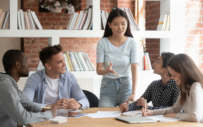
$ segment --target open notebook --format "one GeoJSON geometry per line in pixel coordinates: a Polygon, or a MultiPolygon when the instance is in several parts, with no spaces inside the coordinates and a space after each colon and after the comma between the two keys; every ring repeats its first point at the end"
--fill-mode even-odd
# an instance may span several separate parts
{"type": "Polygon", "coordinates": [[[151,116],[147,117],[139,116],[130,116],[120,117],[116,117],[117,120],[119,120],[129,123],[144,123],[159,122],[170,122],[179,121],[180,119],[168,117],[163,117],[163,115],[159,115],[155,116],[151,116]]]}

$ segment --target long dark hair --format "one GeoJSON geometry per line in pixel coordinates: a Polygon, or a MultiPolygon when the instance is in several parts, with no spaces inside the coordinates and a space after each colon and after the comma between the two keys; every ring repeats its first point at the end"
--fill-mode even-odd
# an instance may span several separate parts
{"type": "Polygon", "coordinates": [[[181,94],[180,92],[181,100],[181,104],[184,104],[186,101],[186,92],[190,92],[189,91],[191,87],[194,82],[199,82],[203,89],[203,74],[201,72],[190,57],[188,55],[184,54],[179,54],[172,57],[168,63],[168,67],[170,67],[177,72],[181,74],[181,81],[180,88],[181,94]]]}
{"type": "Polygon", "coordinates": [[[125,12],[122,10],[116,7],[115,10],[114,10],[111,12],[110,13],[109,17],[108,17],[105,29],[104,36],[102,37],[107,37],[112,35],[113,34],[111,29],[109,28],[108,23],[108,22],[111,23],[112,22],[114,18],[121,16],[125,18],[127,22],[127,27],[126,31],[124,35],[129,37],[133,37],[133,36],[131,32],[130,27],[129,20],[125,12]]]}

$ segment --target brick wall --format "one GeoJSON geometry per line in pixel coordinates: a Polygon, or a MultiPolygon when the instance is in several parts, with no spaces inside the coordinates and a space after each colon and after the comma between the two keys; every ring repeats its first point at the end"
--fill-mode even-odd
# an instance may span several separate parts
{"type": "Polygon", "coordinates": [[[117,6],[119,7],[123,7],[130,8],[132,13],[133,13],[134,16],[135,9],[135,5],[134,2],[136,1],[128,0],[117,0],[117,6]]]}
{"type": "MultiPolygon", "coordinates": [[[[146,4],[146,22],[145,26],[146,30],[156,30],[157,28],[158,23],[160,15],[160,2],[158,1],[147,1],[146,4]]],[[[146,49],[148,50],[146,50],[149,54],[151,62],[152,63],[154,63],[159,56],[160,56],[159,51],[160,53],[160,39],[146,39],[146,49]]]]}
{"type": "Polygon", "coordinates": [[[186,54],[187,54],[192,57],[196,64],[201,70],[203,73],[203,0],[188,0],[186,3],[186,54]]]}

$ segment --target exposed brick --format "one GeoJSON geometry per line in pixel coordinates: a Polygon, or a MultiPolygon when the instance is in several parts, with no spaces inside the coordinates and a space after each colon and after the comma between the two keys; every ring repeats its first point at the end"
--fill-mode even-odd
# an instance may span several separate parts
{"type": "Polygon", "coordinates": [[[47,18],[47,21],[61,21],[61,18],[56,18],[52,17],[54,18],[47,18]]]}

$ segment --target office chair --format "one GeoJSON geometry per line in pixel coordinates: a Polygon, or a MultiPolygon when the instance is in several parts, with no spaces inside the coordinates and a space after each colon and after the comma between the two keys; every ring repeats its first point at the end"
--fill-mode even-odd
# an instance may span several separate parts
{"type": "Polygon", "coordinates": [[[97,96],[90,92],[86,90],[83,90],[83,91],[87,98],[90,104],[90,107],[98,107],[99,99],[98,100],[97,96]]]}

